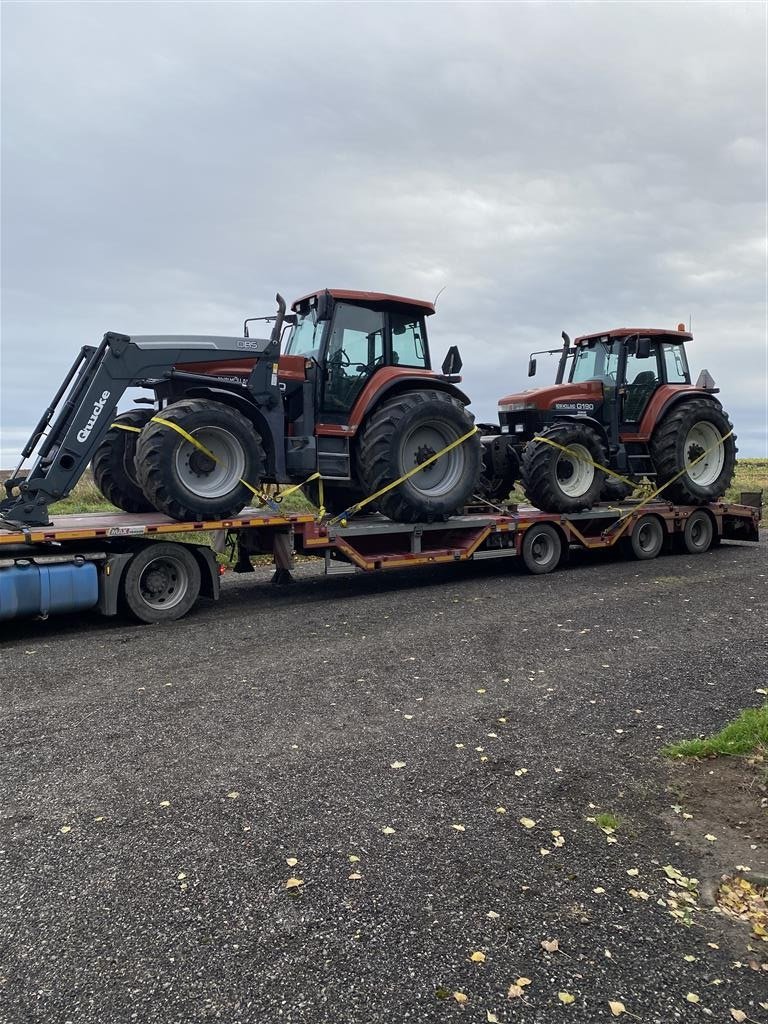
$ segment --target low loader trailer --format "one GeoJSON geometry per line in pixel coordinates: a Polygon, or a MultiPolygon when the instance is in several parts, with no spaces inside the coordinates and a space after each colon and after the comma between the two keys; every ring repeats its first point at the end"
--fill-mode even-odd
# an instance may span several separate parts
{"type": "MultiPolygon", "coordinates": [[[[61,613],[97,612],[109,616],[124,614],[144,624],[172,621],[183,617],[202,597],[217,600],[224,570],[216,554],[231,546],[235,572],[253,572],[252,557],[270,555],[275,562],[274,584],[289,584],[295,555],[323,558],[327,575],[349,572],[368,573],[501,558],[516,560],[530,573],[546,574],[566,564],[571,549],[616,549],[639,559],[652,559],[667,549],[702,554],[723,541],[759,541],[760,495],[742,495],[742,505],[721,501],[695,506],[679,505],[660,500],[602,504],[574,513],[554,513],[524,506],[471,506],[447,521],[399,523],[378,514],[348,518],[327,518],[313,512],[276,512],[248,508],[235,517],[181,522],[159,513],[56,515],[48,525],[0,528],[0,623],[61,613]]],[[[7,625],[0,633],[9,636],[7,625]]]]}

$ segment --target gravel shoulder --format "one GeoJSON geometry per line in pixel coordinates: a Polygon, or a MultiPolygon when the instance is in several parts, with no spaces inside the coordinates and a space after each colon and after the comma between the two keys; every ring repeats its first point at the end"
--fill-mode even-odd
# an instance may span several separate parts
{"type": "MultiPolygon", "coordinates": [[[[140,627],[112,621],[66,619],[3,630],[0,1017],[12,1022],[317,1022],[548,1021],[612,1019],[608,1000],[619,1000],[643,1021],[730,1020],[730,1007],[766,1022],[768,947],[749,952],[744,935],[699,901],[688,927],[670,914],[665,864],[705,881],[724,867],[716,842],[700,841],[713,825],[673,814],[669,769],[657,751],[664,742],[713,731],[744,707],[761,703],[765,684],[767,544],[727,545],[698,558],[678,554],[643,563],[597,557],[550,576],[530,577],[495,562],[378,577],[322,579],[314,566],[300,567],[293,587],[271,588],[267,571],[225,579],[222,601],[169,626],[140,627]],[[588,818],[614,813],[622,824],[609,836],[588,818]],[[522,997],[506,997],[518,977],[530,979],[522,997]],[[555,938],[560,949],[548,953],[540,943],[555,938]]],[[[755,843],[754,869],[765,863],[765,845],[755,843]]]]}

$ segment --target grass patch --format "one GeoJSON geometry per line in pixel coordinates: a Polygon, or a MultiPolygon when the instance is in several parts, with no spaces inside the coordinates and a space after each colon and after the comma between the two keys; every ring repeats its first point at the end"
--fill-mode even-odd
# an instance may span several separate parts
{"type": "Polygon", "coordinates": [[[768,703],[759,708],[750,708],[745,710],[735,719],[718,732],[706,738],[687,740],[665,746],[661,752],[668,757],[713,757],[729,755],[743,755],[752,753],[762,748],[768,748],[768,703]]]}
{"type": "Polygon", "coordinates": [[[618,830],[621,825],[621,821],[619,817],[611,812],[602,812],[594,816],[594,823],[602,830],[608,829],[614,831],[618,830]]]}

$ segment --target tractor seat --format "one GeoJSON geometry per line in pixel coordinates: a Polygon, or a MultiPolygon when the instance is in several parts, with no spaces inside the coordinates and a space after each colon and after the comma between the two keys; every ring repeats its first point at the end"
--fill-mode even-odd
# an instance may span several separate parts
{"type": "Polygon", "coordinates": [[[639,420],[651,396],[656,389],[658,382],[655,372],[651,371],[643,371],[638,373],[633,382],[628,386],[624,406],[624,420],[631,422],[635,422],[639,420]]]}

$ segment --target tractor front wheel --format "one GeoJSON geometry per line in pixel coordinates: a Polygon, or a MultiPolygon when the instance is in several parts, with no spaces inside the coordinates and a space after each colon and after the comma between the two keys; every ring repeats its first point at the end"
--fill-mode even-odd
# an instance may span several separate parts
{"type": "Polygon", "coordinates": [[[138,480],[134,462],[138,438],[141,431],[154,414],[153,410],[130,410],[116,417],[93,456],[91,466],[95,484],[102,495],[116,507],[130,513],[142,513],[156,510],[145,495],[138,480]]]}
{"type": "MultiPolygon", "coordinates": [[[[357,451],[357,465],[367,494],[374,493],[416,468],[472,430],[474,419],[461,402],[450,394],[435,389],[401,393],[382,402],[369,417],[360,435],[357,451]]],[[[402,522],[416,522],[420,520],[443,520],[461,511],[477,488],[481,465],[481,445],[477,434],[469,437],[402,483],[377,498],[378,509],[391,520],[402,522]]]]}
{"type": "Polygon", "coordinates": [[[533,504],[545,512],[573,512],[588,508],[599,500],[606,475],[594,463],[604,464],[606,457],[603,443],[595,430],[585,424],[564,422],[552,425],[540,433],[541,440],[530,440],[525,448],[522,461],[522,481],[527,495],[533,504]]]}
{"type": "Polygon", "coordinates": [[[158,510],[177,520],[221,519],[234,516],[253,500],[253,493],[245,483],[257,488],[265,471],[265,455],[260,436],[249,421],[237,410],[218,402],[202,399],[187,399],[167,406],[160,414],[171,426],[151,420],[139,436],[135,461],[139,480],[145,493],[158,510]],[[185,435],[202,445],[203,451],[185,435]]]}
{"type": "Polygon", "coordinates": [[[663,492],[664,499],[681,504],[698,505],[715,500],[724,494],[734,475],[737,450],[730,420],[720,406],[708,399],[690,399],[677,405],[661,420],[652,437],[650,449],[657,475],[657,486],[668,484],[663,492]]]}

